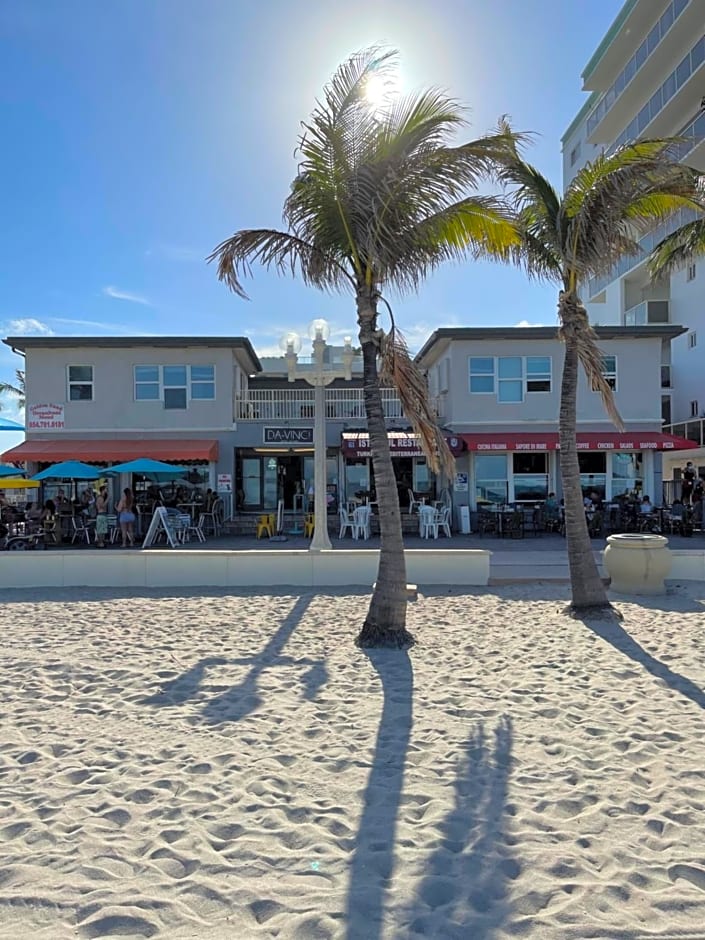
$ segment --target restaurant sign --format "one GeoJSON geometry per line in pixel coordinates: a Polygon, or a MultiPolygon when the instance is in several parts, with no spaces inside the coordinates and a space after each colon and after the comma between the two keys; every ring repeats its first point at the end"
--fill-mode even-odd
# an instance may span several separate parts
{"type": "Polygon", "coordinates": [[[263,443],[290,446],[301,445],[312,445],[314,441],[314,432],[312,427],[295,428],[289,427],[269,427],[265,426],[263,429],[263,443]]]}
{"type": "Polygon", "coordinates": [[[60,403],[48,403],[44,404],[34,404],[27,406],[25,426],[27,430],[50,430],[65,429],[65,424],[64,405],[60,403]]]}

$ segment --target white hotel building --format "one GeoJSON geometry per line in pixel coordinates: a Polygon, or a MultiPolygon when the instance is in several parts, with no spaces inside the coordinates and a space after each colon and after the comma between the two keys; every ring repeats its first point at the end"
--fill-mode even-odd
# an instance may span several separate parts
{"type": "MultiPolygon", "coordinates": [[[[580,167],[597,155],[639,137],[680,137],[680,158],[705,172],[705,0],[627,0],[582,74],[583,88],[591,94],[562,138],[564,182],[566,186],[580,167]]],[[[662,363],[662,415],[667,431],[705,444],[705,257],[658,283],[651,282],[644,262],[648,252],[663,236],[689,218],[685,212],[681,214],[642,239],[643,251],[639,257],[625,259],[607,276],[592,280],[582,291],[593,323],[604,325],[641,326],[653,324],[675,324],[685,326],[687,331],[672,340],[669,360],[662,363]]],[[[680,466],[677,456],[664,457],[664,476],[680,466]]],[[[705,446],[692,457],[705,476],[705,446]]]]}

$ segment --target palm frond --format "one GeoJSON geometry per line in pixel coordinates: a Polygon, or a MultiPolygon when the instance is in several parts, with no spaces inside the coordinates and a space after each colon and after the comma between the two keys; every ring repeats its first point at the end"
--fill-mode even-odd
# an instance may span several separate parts
{"type": "Polygon", "coordinates": [[[653,278],[658,278],[678,270],[697,257],[705,255],[705,215],[684,225],[661,241],[654,249],[649,258],[648,263],[649,270],[653,278]]]}
{"type": "Polygon", "coordinates": [[[326,290],[338,290],[344,287],[354,286],[354,280],[344,267],[331,253],[327,253],[289,233],[269,229],[241,230],[218,245],[207,258],[208,262],[217,261],[218,278],[239,296],[248,299],[241,282],[243,278],[250,275],[253,262],[268,268],[274,267],[279,273],[299,274],[305,283],[326,290]]]}
{"type": "Polygon", "coordinates": [[[579,358],[587,379],[588,387],[600,393],[602,401],[608,416],[618,431],[624,432],[624,424],[615,402],[614,393],[604,376],[603,370],[604,354],[599,348],[597,335],[589,322],[586,309],[574,293],[561,291],[559,303],[559,314],[560,320],[559,335],[564,342],[574,342],[579,358]]]}
{"type": "Polygon", "coordinates": [[[379,376],[381,380],[397,390],[404,414],[411,424],[432,471],[437,474],[443,471],[449,479],[455,473],[455,459],[449,449],[444,435],[439,427],[429,399],[425,377],[410,357],[405,339],[395,325],[385,336],[382,346],[379,376]]]}

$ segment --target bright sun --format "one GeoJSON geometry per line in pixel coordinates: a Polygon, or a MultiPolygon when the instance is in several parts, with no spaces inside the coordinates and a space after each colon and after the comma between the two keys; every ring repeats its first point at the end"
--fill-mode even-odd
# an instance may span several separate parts
{"type": "Polygon", "coordinates": [[[389,105],[390,101],[394,96],[399,94],[398,83],[389,76],[385,77],[373,74],[368,77],[365,86],[365,96],[372,107],[377,110],[382,109],[389,105]]]}

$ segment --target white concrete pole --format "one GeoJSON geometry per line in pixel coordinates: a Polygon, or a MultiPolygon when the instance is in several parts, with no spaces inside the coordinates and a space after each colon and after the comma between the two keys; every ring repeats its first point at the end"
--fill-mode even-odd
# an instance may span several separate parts
{"type": "Polygon", "coordinates": [[[314,444],[314,501],[315,523],[314,534],[310,547],[310,551],[332,550],[332,545],[328,534],[327,519],[327,485],[326,462],[326,424],[325,401],[325,388],[323,376],[320,375],[315,385],[314,444]]]}

